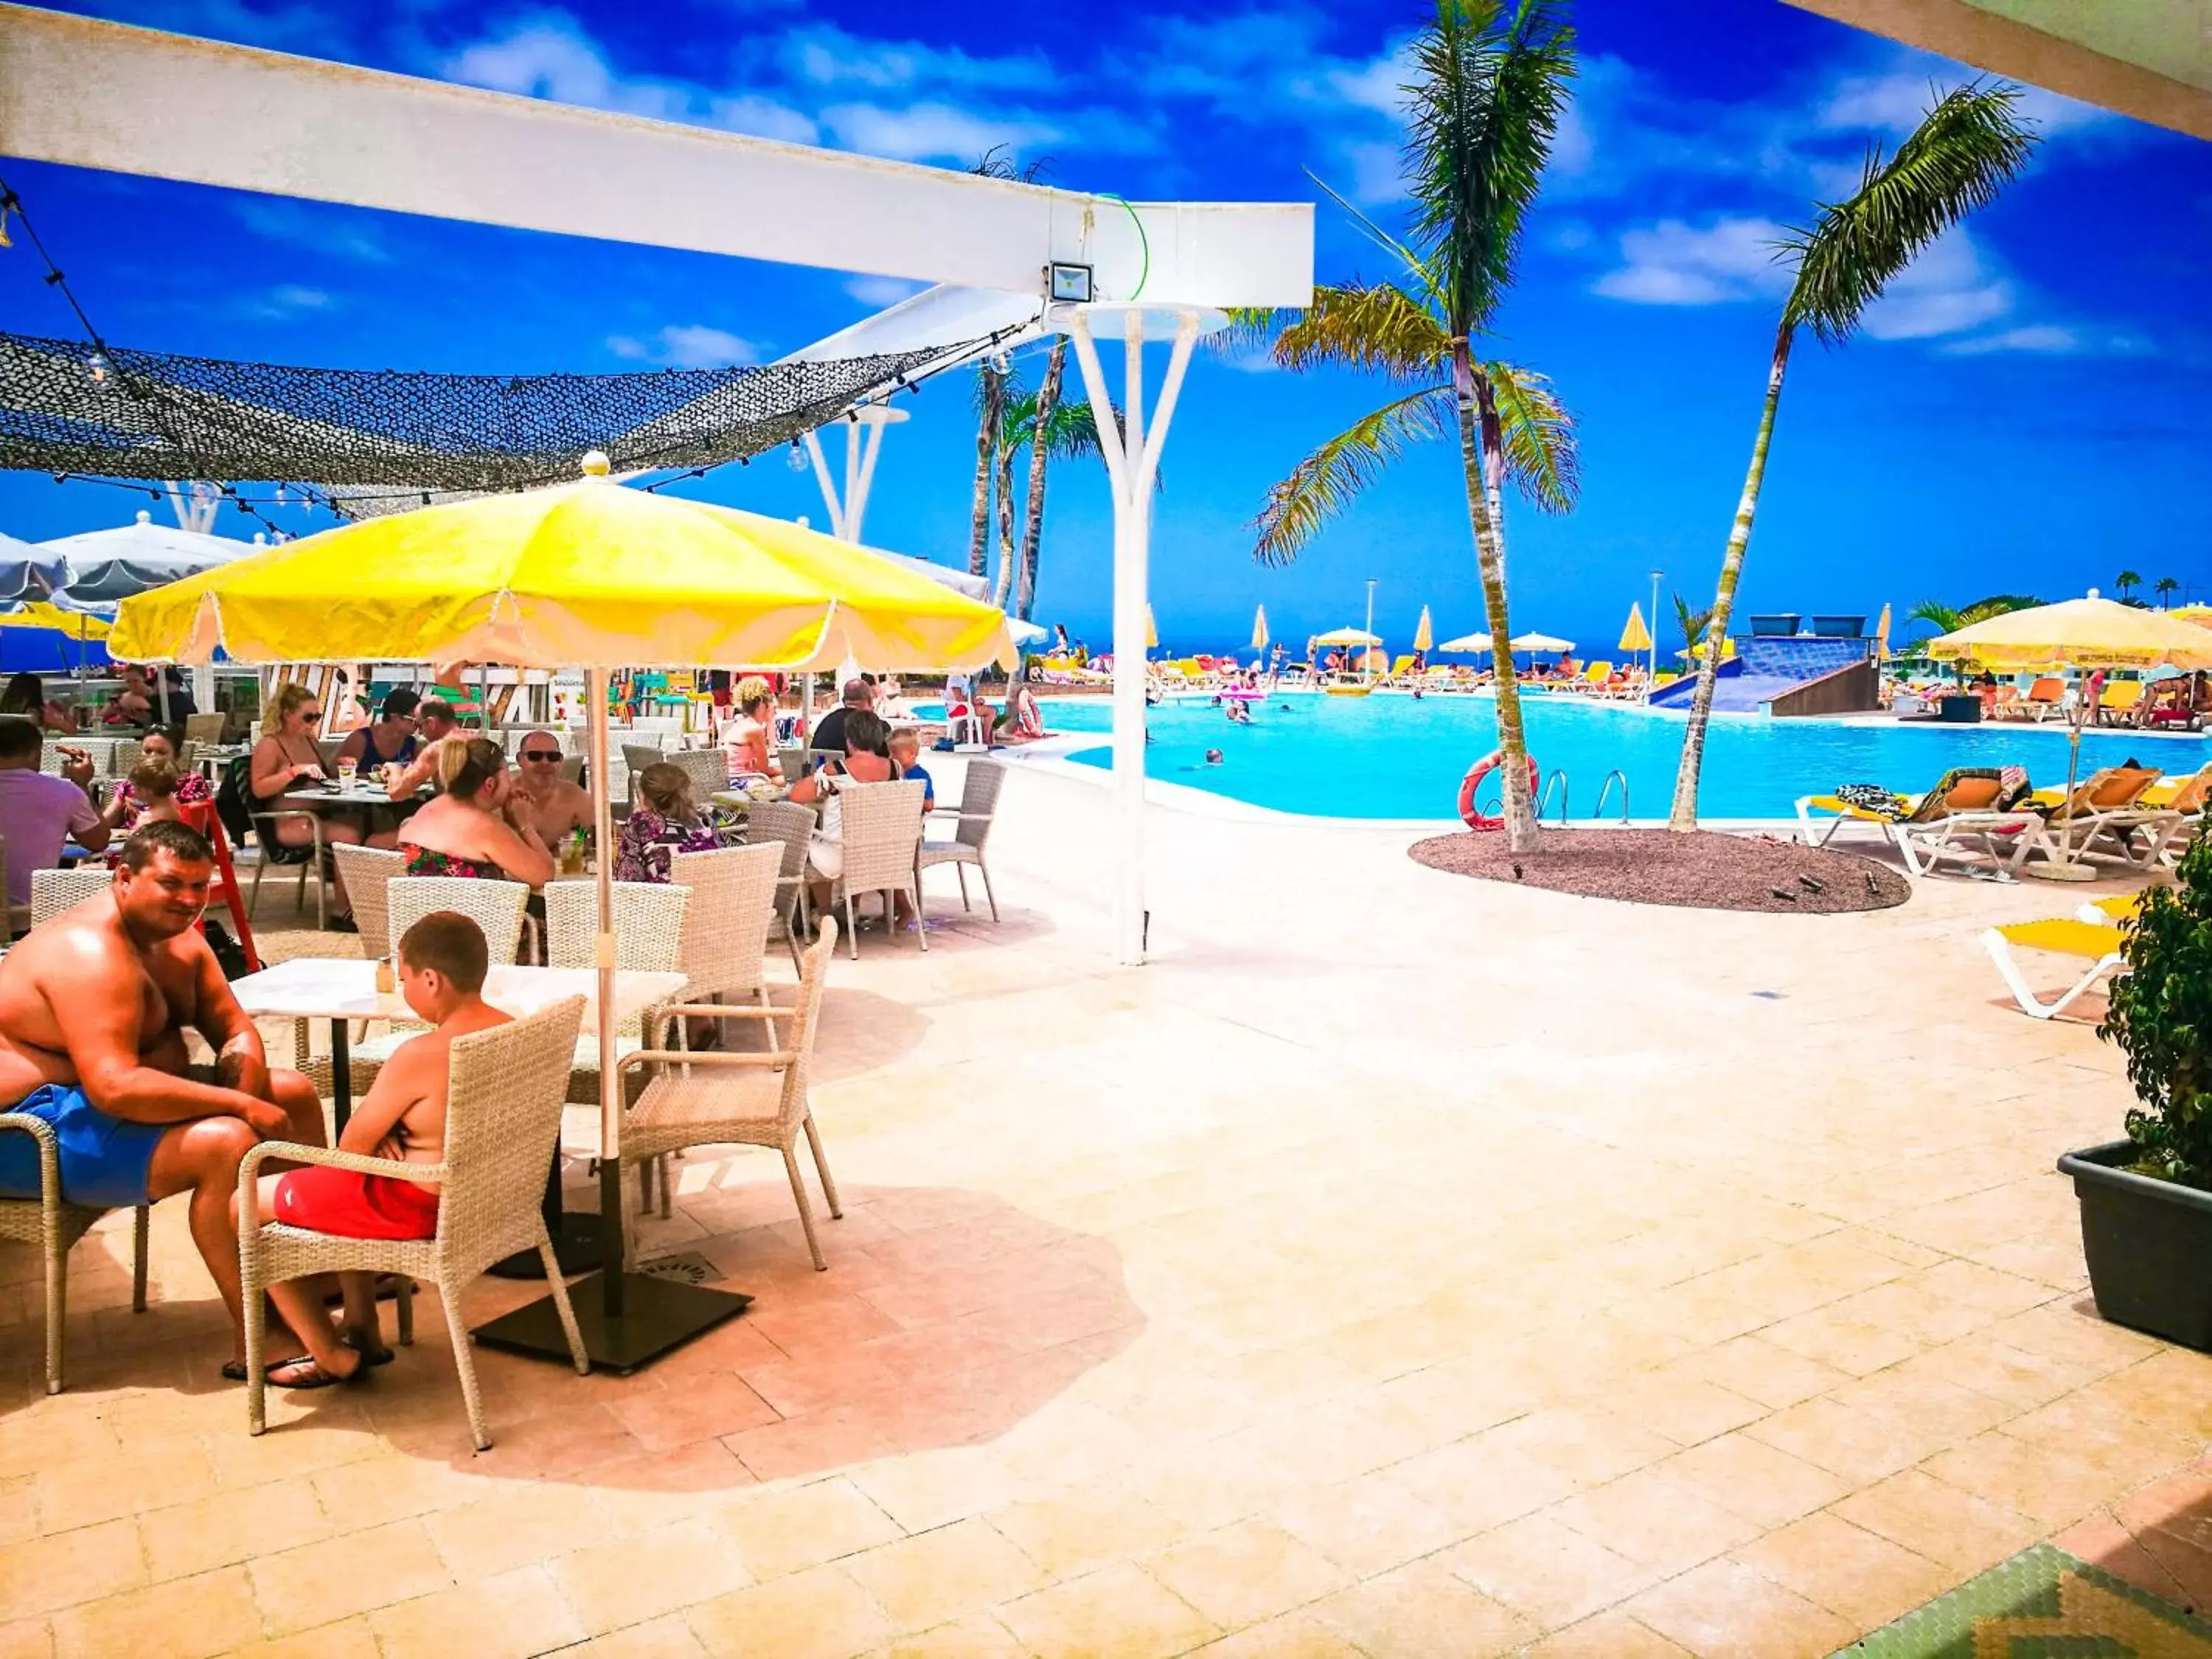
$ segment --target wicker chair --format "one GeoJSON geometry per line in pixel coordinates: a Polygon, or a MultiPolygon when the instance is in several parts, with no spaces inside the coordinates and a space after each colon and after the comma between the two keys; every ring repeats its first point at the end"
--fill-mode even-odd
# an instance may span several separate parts
{"type": "Polygon", "coordinates": [[[317,929],[326,926],[327,912],[325,873],[329,868],[330,844],[325,840],[323,818],[314,812],[302,809],[267,809],[256,805],[249,806],[249,817],[259,849],[248,895],[247,913],[250,919],[258,917],[258,901],[263,878],[272,864],[297,863],[299,870],[295,898],[295,907],[303,908],[309,874],[315,876],[317,929]],[[311,842],[306,847],[283,847],[275,834],[276,825],[287,818],[304,821],[311,830],[311,842]]]}
{"type": "Polygon", "coordinates": [[[730,788],[727,756],[720,749],[670,750],[662,754],[659,760],[677,766],[685,773],[696,801],[705,805],[714,793],[730,788]]]}
{"type": "Polygon", "coordinates": [[[386,954],[386,945],[392,936],[388,922],[387,890],[390,881],[402,877],[408,860],[399,851],[343,843],[331,848],[337,874],[349,897],[365,953],[374,957],[386,954]]]}
{"type": "Polygon", "coordinates": [[[794,1005],[787,1011],[710,1004],[684,1004],[662,1012],[679,1016],[732,1019],[787,1019],[788,1047],[767,1053],[708,1053],[646,1050],[623,1058],[622,1070],[653,1072],[623,1121],[622,1160],[641,1163],[691,1146],[731,1145],[775,1146],[783,1158],[812,1260],[818,1271],[826,1267],[794,1147],[802,1131],[807,1139],[832,1218],[842,1213],[811,1113],[807,1079],[828,965],[839,931],[834,916],[823,918],[820,935],[805,954],[794,1005]]]}
{"type": "Polygon", "coordinates": [[[453,1040],[443,1163],[425,1165],[281,1142],[266,1142],[251,1151],[240,1165],[239,1202],[250,1432],[258,1436],[265,1428],[265,1285],[324,1272],[363,1271],[402,1275],[398,1309],[400,1343],[413,1341],[412,1279],[429,1279],[440,1291],[477,1450],[491,1446],[461,1304],[461,1291],[495,1262],[520,1249],[536,1246],[580,1376],[590,1364],[540,1209],[548,1159],[558,1136],[565,1084],[580,1024],[584,999],[570,998],[527,1018],[453,1040]],[[260,1165],[275,1157],[441,1187],[436,1234],[423,1240],[366,1240],[322,1234],[260,1218],[258,1189],[260,1165]]]}
{"type": "Polygon", "coordinates": [[[192,744],[219,744],[223,741],[228,716],[221,713],[189,714],[184,722],[185,739],[192,744]]]}
{"type": "MultiPolygon", "coordinates": [[[[903,893],[914,902],[918,922],[920,915],[918,855],[922,836],[924,785],[919,781],[858,784],[847,781],[838,787],[843,857],[841,873],[832,884],[830,904],[843,903],[854,960],[858,957],[854,900],[855,894],[882,893],[887,925],[894,915],[893,895],[903,893]]],[[[917,927],[916,936],[924,952],[927,950],[927,933],[917,927]]]]}
{"type": "MultiPolygon", "coordinates": [[[[673,972],[679,969],[684,933],[698,896],[686,885],[618,882],[612,884],[613,927],[617,949],[617,971],[673,972]]],[[[549,884],[545,889],[549,966],[587,969],[596,966],[597,883],[573,879],[549,884]]],[[[599,1103],[600,1057],[596,1032],[585,1032],[579,1039],[568,1083],[568,1101],[571,1104],[591,1105],[599,1103]]],[[[647,1048],[643,1032],[653,1021],[654,1010],[642,1012],[634,1030],[617,1036],[617,1056],[647,1048]]]]}
{"type": "Polygon", "coordinates": [[[635,799],[635,780],[641,772],[665,757],[658,745],[625,742],[619,748],[620,762],[627,778],[626,799],[634,803],[635,799]]]}
{"type": "MultiPolygon", "coordinates": [[[[46,1393],[58,1395],[64,1387],[63,1342],[66,1309],[68,1251],[108,1212],[67,1201],[62,1194],[57,1141],[52,1127],[43,1119],[24,1112],[0,1111],[0,1133],[20,1132],[31,1134],[39,1145],[40,1196],[34,1199],[0,1196],[0,1239],[40,1248],[44,1260],[46,1393]]],[[[134,1206],[132,1309],[143,1313],[147,1304],[149,1206],[134,1206]]]]}
{"type": "Polygon", "coordinates": [[[808,900],[805,871],[817,817],[807,805],[790,803],[762,803],[752,805],[747,816],[748,843],[779,842],[784,849],[774,912],[776,921],[781,926],[796,971],[799,963],[799,939],[806,930],[808,900]]]}
{"type": "Polygon", "coordinates": [[[1006,769],[1002,763],[977,761],[968,765],[961,803],[957,809],[942,809],[947,815],[957,816],[957,824],[952,840],[933,842],[925,836],[918,854],[919,872],[944,863],[953,866],[959,880],[963,911],[971,909],[963,871],[971,864],[979,870],[994,923],[1000,921],[984,854],[1006,769]]]}
{"type": "Polygon", "coordinates": [[[112,872],[105,863],[82,863],[70,868],[42,869],[33,872],[29,923],[33,928],[80,902],[109,890],[112,882],[112,872]]]}

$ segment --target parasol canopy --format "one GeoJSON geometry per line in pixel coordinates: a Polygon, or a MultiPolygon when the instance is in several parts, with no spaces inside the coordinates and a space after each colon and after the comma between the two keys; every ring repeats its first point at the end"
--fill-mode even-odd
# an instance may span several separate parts
{"type": "Polygon", "coordinates": [[[2093,592],[2087,597],[1999,615],[1928,641],[1928,655],[1947,660],[1973,660],[1994,671],[2024,672],[2065,667],[2148,669],[2166,663],[2181,669],[2212,668],[2212,630],[2170,615],[2101,599],[2093,592]]]}
{"type": "Polygon", "coordinates": [[[1418,653],[1426,653],[1433,649],[1432,626],[1430,608],[1425,605],[1421,611],[1412,643],[1412,649],[1418,653]]]}
{"type": "Polygon", "coordinates": [[[1146,612],[1146,644],[1147,650],[1158,647],[1158,641],[1155,621],[1152,606],[1147,603],[1146,612]]]}
{"type": "Polygon", "coordinates": [[[707,662],[793,672],[831,669],[849,656],[872,669],[974,668],[1018,661],[1002,614],[889,558],[781,520],[621,486],[607,479],[605,457],[593,454],[580,482],[526,492],[483,496],[334,528],[124,601],[110,648],[129,660],[205,662],[220,648],[244,661],[428,660],[440,666],[489,661],[531,669],[707,662]]]}
{"type": "Polygon", "coordinates": [[[125,598],[220,567],[259,550],[253,544],[155,523],[149,511],[140,510],[132,524],[53,539],[40,545],[40,553],[65,561],[70,574],[65,591],[67,603],[73,608],[110,605],[125,598]]]}
{"type": "Polygon", "coordinates": [[[49,599],[55,591],[65,586],[71,574],[67,560],[58,553],[0,533],[0,604],[49,599]]]}
{"type": "Polygon", "coordinates": [[[1640,611],[1640,605],[1632,602],[1631,612],[1618,643],[1618,649],[1624,652],[1649,651],[1654,642],[1640,611]]]}
{"type": "Polygon", "coordinates": [[[1573,650],[1573,641],[1534,632],[1512,636],[1510,641],[1510,648],[1516,652],[1545,653],[1563,653],[1573,650]]]}
{"type": "Polygon", "coordinates": [[[1268,629],[1263,604],[1255,609],[1255,617],[1251,641],[1251,648],[1256,651],[1264,651],[1270,642],[1268,629]]]}
{"type": "Polygon", "coordinates": [[[1313,644],[1324,647],[1376,647],[1382,643],[1380,637],[1361,629],[1346,627],[1316,636],[1313,644]]]}
{"type": "Polygon", "coordinates": [[[1492,636],[1486,633],[1472,634],[1445,641],[1434,648],[1437,653],[1488,653],[1492,647],[1492,636]]]}
{"type": "Polygon", "coordinates": [[[110,623],[88,613],[63,611],[49,601],[31,600],[14,608],[0,611],[0,628],[32,628],[52,629],[78,639],[106,641],[110,632],[110,623]]]}
{"type": "Polygon", "coordinates": [[[1891,606],[1886,602],[1881,611],[1877,624],[1875,653],[1877,663],[1885,660],[1889,656],[1888,641],[1892,622],[1891,606]]]}

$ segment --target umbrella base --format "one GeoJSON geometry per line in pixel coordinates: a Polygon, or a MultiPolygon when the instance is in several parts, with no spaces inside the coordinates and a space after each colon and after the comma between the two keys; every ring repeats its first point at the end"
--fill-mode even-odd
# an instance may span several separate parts
{"type": "MultiPolygon", "coordinates": [[[[592,1368],[626,1375],[643,1367],[743,1312],[754,1298],[743,1293],[708,1289],[634,1273],[623,1273],[620,1280],[623,1307],[620,1315],[608,1316],[602,1277],[597,1273],[571,1286],[571,1299],[592,1368]]],[[[473,1329],[473,1337],[483,1346],[568,1364],[573,1362],[556,1307],[549,1295],[473,1329]]]]}
{"type": "Polygon", "coordinates": [[[2079,862],[2051,862],[2046,861],[2024,865],[2021,872],[2023,875],[2047,880],[2072,883],[2097,880],[2101,872],[2089,864],[2079,862]]]}
{"type": "MultiPolygon", "coordinates": [[[[604,1252],[598,1215],[587,1212],[562,1213],[550,1231],[557,1264],[564,1279],[592,1272],[604,1265],[604,1252]]],[[[542,1259],[534,1247],[503,1259],[487,1270],[491,1276],[505,1279],[542,1281],[545,1278],[542,1259]]]]}

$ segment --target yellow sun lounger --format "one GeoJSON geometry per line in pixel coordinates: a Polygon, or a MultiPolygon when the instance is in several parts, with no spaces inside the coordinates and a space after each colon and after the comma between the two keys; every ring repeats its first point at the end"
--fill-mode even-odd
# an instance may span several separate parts
{"type": "Polygon", "coordinates": [[[2036,1018],[2048,1019],[2058,1014],[2110,975],[2124,968],[2122,931],[2110,921],[2094,921],[2075,918],[2057,918],[1991,927],[1984,933],[1984,943],[2021,1010],[2036,1018]],[[2027,951],[2071,957],[2089,963],[2081,975],[2053,1000],[2044,1002],[2027,983],[2014,952],[2027,951]]]}
{"type": "Polygon", "coordinates": [[[1927,795],[1896,794],[1897,817],[1861,807],[1834,795],[1807,796],[1795,802],[1802,838],[1808,846],[1826,847],[1848,823],[1875,826],[1897,849],[1909,872],[1915,877],[1929,876],[1944,859],[1961,863],[1985,859],[1994,879],[2009,882],[2032,851],[2049,849],[2040,815],[2023,809],[1996,811],[1990,806],[1998,786],[1992,778],[1965,778],[1953,786],[1948,811],[1921,817],[1927,795]],[[1813,816],[1816,811],[1832,815],[1824,823],[1813,816]]]}

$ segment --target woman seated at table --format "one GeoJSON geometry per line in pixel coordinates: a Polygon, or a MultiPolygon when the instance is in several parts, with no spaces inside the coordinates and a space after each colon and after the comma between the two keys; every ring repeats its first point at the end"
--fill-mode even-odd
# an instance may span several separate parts
{"type": "Polygon", "coordinates": [[[842,766],[833,760],[792,787],[787,799],[802,804],[822,803],[821,823],[810,841],[808,875],[810,895],[818,908],[828,908],[834,882],[842,874],[842,814],[836,794],[842,782],[872,783],[897,781],[902,774],[888,754],[889,726],[872,711],[855,708],[849,713],[844,726],[846,758],[842,766]]]}
{"type": "Polygon", "coordinates": [[[337,760],[353,759],[361,775],[374,777],[385,764],[404,765],[415,757],[417,744],[416,713],[421,702],[420,695],[410,687],[398,687],[386,694],[378,720],[358,726],[346,736],[337,752],[337,760]]]}
{"type": "MultiPolygon", "coordinates": [[[[264,735],[251,753],[247,787],[254,812],[276,812],[284,796],[322,781],[327,777],[315,736],[322,716],[322,700],[307,687],[291,682],[281,686],[264,714],[264,735]]],[[[264,841],[264,857],[274,864],[300,864],[312,856],[316,825],[293,807],[284,817],[257,821],[256,830],[264,841]]],[[[319,825],[324,843],[360,843],[368,839],[359,825],[341,817],[324,817],[319,825]]],[[[340,908],[334,924],[339,931],[352,931],[351,912],[342,879],[333,868],[331,877],[340,908]]],[[[389,845],[388,839],[380,838],[376,844],[389,845]]]]}
{"type": "Polygon", "coordinates": [[[743,837],[695,800],[690,775],[674,763],[661,762],[647,767],[635,776],[635,801],[618,835],[614,874],[616,881],[665,884],[671,880],[672,854],[680,852],[709,852],[738,843],[743,837]]]}
{"type": "Polygon", "coordinates": [[[441,792],[407,821],[398,847],[407,860],[403,872],[405,876],[442,876],[514,880],[540,887],[555,875],[556,865],[523,802],[515,797],[504,750],[489,738],[454,737],[440,745],[438,770],[441,792]]]}
{"type": "MultiPolygon", "coordinates": [[[[156,728],[145,734],[141,745],[141,763],[164,767],[175,775],[174,787],[170,798],[179,809],[211,800],[214,791],[208,780],[196,769],[184,770],[181,761],[182,742],[179,728],[156,728]]],[[[137,828],[151,804],[137,787],[136,769],[113,785],[102,814],[118,840],[137,828]]]]}
{"type": "Polygon", "coordinates": [[[0,695],[0,715],[18,715],[46,732],[67,734],[78,731],[76,712],[46,697],[38,674],[25,671],[11,677],[0,695]]]}
{"type": "Polygon", "coordinates": [[[760,676],[748,676],[739,681],[734,690],[735,716],[730,722],[724,743],[730,781],[734,784],[751,776],[780,778],[780,765],[771,746],[776,715],[775,700],[767,680],[760,676]]]}
{"type": "Polygon", "coordinates": [[[109,726],[142,726],[155,719],[155,690],[146,670],[132,665],[121,668],[122,687],[103,711],[103,724],[109,726]]]}

